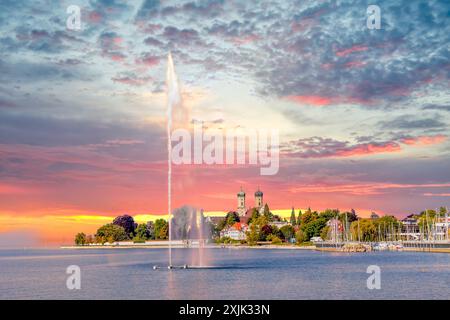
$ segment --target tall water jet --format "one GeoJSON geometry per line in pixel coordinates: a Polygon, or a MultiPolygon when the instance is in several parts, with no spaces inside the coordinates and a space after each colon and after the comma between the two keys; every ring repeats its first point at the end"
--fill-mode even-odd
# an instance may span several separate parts
{"type": "Polygon", "coordinates": [[[171,135],[172,125],[173,111],[175,106],[181,104],[181,96],[179,90],[179,86],[177,77],[175,72],[171,53],[169,52],[168,56],[168,60],[166,76],[167,100],[167,140],[168,162],[168,209],[169,231],[169,269],[172,265],[172,251],[171,226],[171,191],[172,169],[172,158],[171,135]]]}

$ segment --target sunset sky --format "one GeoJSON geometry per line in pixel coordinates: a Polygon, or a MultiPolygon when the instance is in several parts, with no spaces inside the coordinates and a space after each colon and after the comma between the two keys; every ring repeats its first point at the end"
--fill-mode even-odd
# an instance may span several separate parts
{"type": "Polygon", "coordinates": [[[450,205],[450,97],[449,82],[450,4],[445,1],[165,1],[150,0],[122,2],[117,0],[85,1],[22,1],[2,0],[0,8],[0,243],[41,243],[70,242],[77,231],[93,232],[116,215],[127,213],[143,221],[167,213],[167,173],[165,76],[168,52],[171,51],[182,90],[183,103],[191,111],[191,120],[204,122],[206,126],[220,128],[277,128],[280,132],[281,152],[279,173],[273,176],[260,176],[258,166],[193,166],[173,167],[173,207],[190,204],[208,211],[228,211],[236,208],[236,195],[241,185],[247,193],[248,206],[253,205],[253,195],[259,185],[271,209],[310,208],[320,210],[327,208],[354,209],[363,216],[373,212],[401,217],[428,208],[450,205]],[[82,29],[78,31],[65,29],[68,5],[80,5],[82,29]],[[366,9],[371,3],[381,7],[381,30],[368,30],[366,9]]]}

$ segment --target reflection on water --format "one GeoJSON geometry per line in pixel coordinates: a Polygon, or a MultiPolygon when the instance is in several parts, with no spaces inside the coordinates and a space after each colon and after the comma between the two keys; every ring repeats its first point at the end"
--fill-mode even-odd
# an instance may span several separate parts
{"type": "MultiPolygon", "coordinates": [[[[162,249],[105,250],[0,250],[0,298],[5,299],[143,299],[447,299],[450,295],[450,254],[401,252],[377,252],[365,254],[332,253],[298,250],[206,249],[211,259],[210,267],[201,268],[166,270],[168,250],[162,249]],[[66,267],[73,264],[81,266],[81,290],[69,291],[66,287],[66,267]],[[367,275],[366,270],[368,265],[378,265],[381,269],[381,290],[368,290],[366,286],[367,275]],[[165,266],[158,270],[152,270],[154,265],[165,266]]],[[[191,256],[190,249],[174,249],[174,265],[183,265],[191,256]]]]}

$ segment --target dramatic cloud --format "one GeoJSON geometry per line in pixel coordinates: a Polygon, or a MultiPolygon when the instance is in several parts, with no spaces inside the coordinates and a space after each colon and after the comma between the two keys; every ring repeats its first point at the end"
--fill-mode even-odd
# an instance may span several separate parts
{"type": "Polygon", "coordinates": [[[282,152],[290,157],[309,158],[343,157],[360,156],[382,153],[387,153],[400,152],[402,149],[401,144],[413,146],[414,145],[429,145],[440,144],[446,140],[446,136],[442,135],[436,135],[434,136],[428,136],[406,137],[402,138],[397,141],[371,142],[351,144],[347,141],[340,141],[329,138],[315,137],[301,139],[287,143],[282,146],[282,152]]]}
{"type": "Polygon", "coordinates": [[[346,157],[384,153],[398,152],[402,150],[399,144],[395,142],[380,142],[364,143],[352,145],[346,141],[338,141],[330,138],[314,137],[302,139],[285,144],[282,149],[286,155],[293,157],[308,158],[340,157],[346,157]]]}

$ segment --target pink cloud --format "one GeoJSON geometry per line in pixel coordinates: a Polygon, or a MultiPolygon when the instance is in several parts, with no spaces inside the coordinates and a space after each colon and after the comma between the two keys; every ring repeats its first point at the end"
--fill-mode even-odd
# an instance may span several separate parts
{"type": "Polygon", "coordinates": [[[248,35],[247,35],[239,37],[235,37],[231,38],[231,42],[232,42],[239,45],[247,44],[258,40],[261,38],[257,35],[252,34],[248,35]]]}
{"type": "Polygon", "coordinates": [[[113,61],[120,62],[124,61],[125,57],[123,54],[117,53],[112,53],[114,54],[110,54],[109,56],[113,61]]]}
{"type": "Polygon", "coordinates": [[[355,68],[362,67],[367,64],[365,63],[367,62],[359,61],[350,61],[345,64],[345,67],[350,68],[355,68]]]}
{"type": "Polygon", "coordinates": [[[432,136],[422,136],[412,137],[402,138],[401,142],[407,145],[430,145],[439,144],[445,141],[446,141],[447,137],[444,135],[436,135],[432,136]]]}
{"type": "Polygon", "coordinates": [[[343,49],[336,51],[336,56],[343,57],[355,52],[360,52],[368,50],[368,47],[366,46],[360,45],[356,45],[349,48],[343,49]]]}
{"type": "Polygon", "coordinates": [[[88,15],[88,18],[87,18],[90,23],[99,23],[102,19],[102,18],[101,14],[95,11],[90,11],[88,15]]]}
{"type": "Polygon", "coordinates": [[[346,157],[364,155],[372,154],[385,153],[400,152],[402,147],[395,142],[387,142],[378,144],[372,143],[361,144],[341,150],[337,150],[334,156],[342,157],[346,157]]]}
{"type": "Polygon", "coordinates": [[[137,58],[136,63],[144,65],[150,67],[157,65],[160,61],[159,57],[147,55],[140,59],[138,59],[137,58]]]}
{"type": "Polygon", "coordinates": [[[308,104],[316,106],[322,106],[331,104],[332,100],[328,97],[312,95],[311,96],[307,95],[292,95],[287,97],[287,99],[293,102],[301,104],[308,104]]]}

